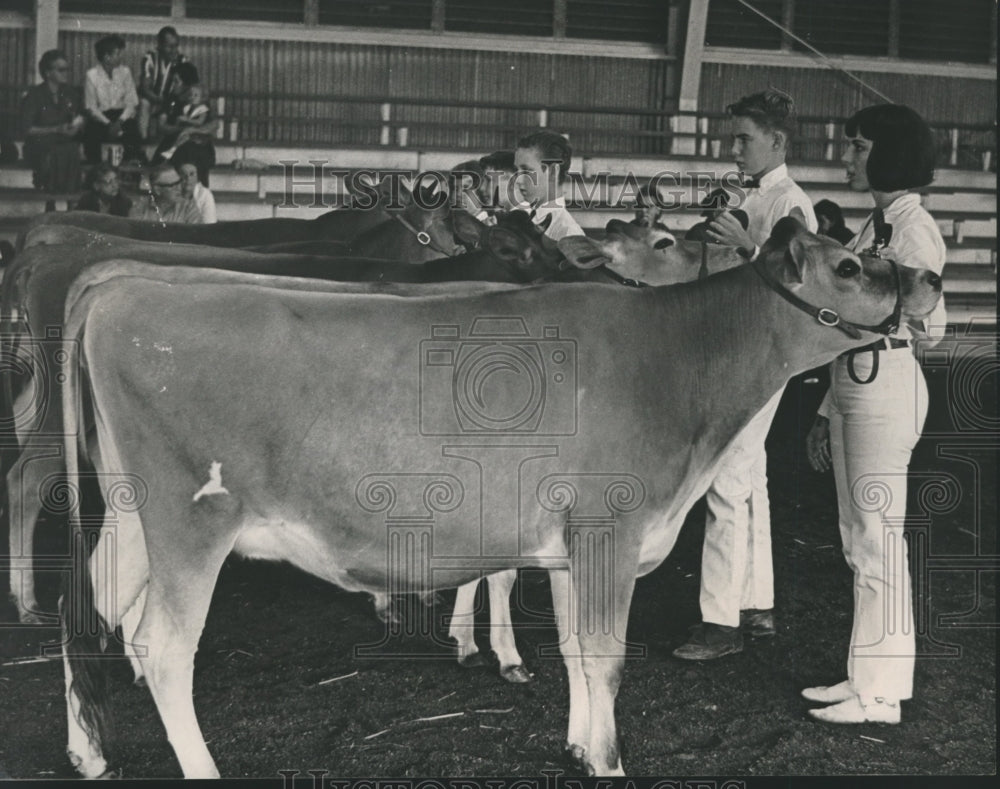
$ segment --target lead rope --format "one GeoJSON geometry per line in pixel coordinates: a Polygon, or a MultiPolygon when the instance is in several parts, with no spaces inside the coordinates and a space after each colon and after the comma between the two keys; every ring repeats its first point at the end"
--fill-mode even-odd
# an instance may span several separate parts
{"type": "MultiPolygon", "coordinates": [[[[848,375],[852,382],[859,385],[869,385],[876,379],[879,369],[880,344],[890,342],[886,340],[881,340],[872,345],[857,349],[853,349],[847,353],[846,365],[848,375]],[[855,356],[866,351],[870,351],[872,355],[872,363],[870,372],[867,378],[863,380],[858,376],[855,367],[855,356]]],[[[864,252],[872,257],[881,258],[880,251],[887,246],[892,235],[892,225],[885,222],[883,210],[877,208],[859,234],[863,233],[867,229],[869,222],[874,225],[874,238],[871,247],[864,252]]]]}

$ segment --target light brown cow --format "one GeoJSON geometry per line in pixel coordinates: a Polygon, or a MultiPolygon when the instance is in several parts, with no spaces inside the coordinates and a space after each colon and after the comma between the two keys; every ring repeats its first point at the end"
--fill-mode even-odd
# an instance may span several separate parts
{"type": "MultiPolygon", "coordinates": [[[[102,774],[99,701],[89,680],[102,667],[100,634],[85,627],[88,605],[95,605],[109,628],[145,588],[148,596],[135,640],[146,647],[146,678],[185,777],[213,777],[219,774],[198,726],[192,695],[194,657],[219,570],[229,553],[289,562],[345,588],[378,592],[455,587],[499,566],[543,566],[552,572],[554,605],[570,686],[568,745],[597,775],[622,773],[613,709],[626,655],[625,633],[634,580],[655,568],[672,548],[687,508],[703,493],[728,443],[789,377],[875,339],[900,313],[924,315],[940,298],[941,278],[876,259],[863,259],[783,219],[758,262],[678,287],[633,289],[582,284],[511,288],[504,286],[343,286],[343,293],[308,293],[240,275],[142,267],[94,269],[77,281],[68,301],[65,351],[80,355],[63,392],[67,434],[74,435],[82,415],[98,425],[97,471],[133,489],[108,519],[91,559],[80,561],[75,594],[93,587],[97,597],[70,598],[63,607],[70,755],[85,776],[102,774]]],[[[71,437],[65,445],[71,482],[77,478],[79,446],[71,437]]]]}

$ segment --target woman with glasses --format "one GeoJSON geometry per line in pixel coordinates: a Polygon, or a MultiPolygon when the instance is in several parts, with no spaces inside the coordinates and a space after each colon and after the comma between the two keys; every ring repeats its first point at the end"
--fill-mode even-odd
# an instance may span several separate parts
{"type": "Polygon", "coordinates": [[[149,195],[136,203],[128,214],[130,218],[163,223],[180,223],[199,224],[203,222],[198,208],[193,201],[183,196],[182,189],[182,178],[173,165],[165,163],[154,168],[151,172],[149,178],[150,191],[149,195]]]}
{"type": "Polygon", "coordinates": [[[80,187],[80,149],[77,137],[83,126],[82,103],[79,89],[69,85],[69,67],[67,58],[61,50],[54,49],[44,53],[37,66],[44,81],[28,90],[21,99],[21,134],[25,141],[24,156],[33,171],[33,183],[36,188],[49,193],[75,193],[80,187]]]}
{"type": "MultiPolygon", "coordinates": [[[[847,679],[833,685],[807,688],[801,692],[808,701],[829,705],[809,711],[819,721],[841,724],[872,722],[895,724],[901,720],[900,700],[911,699],[915,658],[915,642],[907,548],[902,536],[906,510],[908,465],[927,413],[927,386],[911,346],[914,337],[941,338],[946,323],[943,298],[924,326],[922,322],[904,323],[894,335],[836,359],[831,366],[830,387],[806,440],[809,462],[816,471],[834,470],[843,553],[854,574],[854,621],[847,662],[847,679]]],[[[846,248],[858,253],[877,254],[907,266],[929,269],[940,275],[945,262],[945,246],[935,221],[921,205],[918,190],[933,181],[935,148],[931,131],[916,111],[902,105],[885,104],[864,108],[849,119],[845,127],[847,147],[842,159],[851,189],[870,192],[876,209],[846,248]]]]}

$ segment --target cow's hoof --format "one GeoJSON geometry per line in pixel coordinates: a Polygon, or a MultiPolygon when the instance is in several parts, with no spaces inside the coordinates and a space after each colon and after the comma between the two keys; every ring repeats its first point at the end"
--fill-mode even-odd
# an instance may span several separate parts
{"type": "Polygon", "coordinates": [[[119,780],[123,778],[123,773],[121,769],[116,770],[108,769],[96,778],[96,780],[119,780]]]}
{"type": "Polygon", "coordinates": [[[581,745],[567,743],[564,747],[564,756],[567,761],[574,771],[584,775],[591,775],[592,771],[586,756],[586,749],[581,745]]]}
{"type": "Polygon", "coordinates": [[[501,669],[500,674],[503,679],[512,684],[522,684],[531,682],[533,678],[523,665],[513,665],[501,669]]]}
{"type": "Polygon", "coordinates": [[[481,668],[489,665],[489,663],[485,657],[479,652],[474,652],[458,659],[458,664],[464,668],[481,668]]]}

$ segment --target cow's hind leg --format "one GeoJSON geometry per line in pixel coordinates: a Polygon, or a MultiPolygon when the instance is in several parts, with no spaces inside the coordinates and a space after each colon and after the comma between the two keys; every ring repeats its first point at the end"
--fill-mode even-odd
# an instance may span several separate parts
{"type": "MultiPolygon", "coordinates": [[[[76,578],[76,583],[89,583],[93,590],[93,604],[109,630],[119,623],[121,612],[133,607],[146,583],[148,566],[140,522],[134,513],[127,513],[118,518],[106,516],[104,528],[93,552],[87,561],[89,577],[76,578]]],[[[98,634],[73,627],[64,631],[63,658],[66,692],[68,732],[67,753],[76,769],[86,778],[100,777],[108,771],[95,721],[100,713],[83,715],[85,709],[93,709],[103,692],[102,677],[93,665],[87,665],[88,659],[101,661],[98,634]],[[73,664],[79,668],[79,684],[75,682],[73,664]]],[[[62,606],[76,604],[63,599],[62,606]]]]}
{"type": "Polygon", "coordinates": [[[457,642],[457,658],[460,665],[464,667],[481,667],[488,663],[479,651],[474,639],[474,608],[475,596],[479,581],[473,581],[458,588],[449,627],[449,636],[457,642]]]}
{"type": "Polygon", "coordinates": [[[531,676],[525,668],[521,657],[516,647],[510,613],[510,598],[512,589],[517,578],[517,569],[508,569],[488,576],[490,607],[490,634],[491,646],[499,661],[501,676],[507,681],[513,683],[526,683],[531,681],[531,676]]]}
{"type": "Polygon", "coordinates": [[[145,605],[134,643],[145,647],[145,654],[140,657],[147,683],[185,778],[218,778],[219,773],[207,747],[196,716],[193,699],[193,679],[194,659],[219,572],[236,539],[240,518],[222,502],[209,500],[178,511],[163,511],[158,507],[147,507],[143,514],[144,523],[157,524],[145,529],[150,560],[150,577],[145,605]]]}
{"type": "Polygon", "coordinates": [[[36,596],[33,553],[34,536],[37,522],[42,509],[42,488],[45,481],[58,475],[65,467],[60,455],[51,458],[29,444],[7,475],[8,501],[9,541],[11,563],[10,582],[11,598],[17,608],[19,619],[23,624],[39,624],[51,620],[41,612],[36,596]]]}

